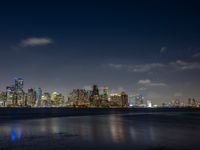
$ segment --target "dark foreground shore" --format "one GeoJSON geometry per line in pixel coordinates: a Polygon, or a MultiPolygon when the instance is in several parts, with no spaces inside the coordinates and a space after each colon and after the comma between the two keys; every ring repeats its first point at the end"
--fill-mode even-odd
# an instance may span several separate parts
{"type": "Polygon", "coordinates": [[[78,116],[97,115],[113,114],[140,113],[146,113],[165,112],[170,112],[168,113],[177,112],[200,112],[200,109],[190,108],[66,108],[62,107],[64,108],[0,108],[0,119],[6,119],[13,118],[11,119],[26,118],[40,118],[57,117],[74,116],[78,116]]]}

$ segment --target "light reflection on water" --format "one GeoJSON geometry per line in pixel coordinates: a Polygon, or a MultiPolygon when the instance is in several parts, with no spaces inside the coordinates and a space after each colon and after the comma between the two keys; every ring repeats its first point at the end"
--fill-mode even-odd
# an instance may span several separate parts
{"type": "Polygon", "coordinates": [[[190,147],[186,143],[190,142],[194,147],[198,144],[200,136],[199,133],[200,133],[199,122],[197,122],[196,126],[185,125],[181,123],[177,125],[177,122],[170,121],[162,123],[157,120],[151,121],[143,119],[138,121],[137,117],[129,118],[124,117],[119,115],[106,115],[104,116],[91,116],[56,118],[39,119],[27,120],[13,120],[5,121],[0,123],[0,148],[8,146],[15,144],[20,145],[36,145],[41,142],[46,142],[42,145],[50,146],[54,141],[54,147],[65,146],[73,146],[74,145],[79,147],[91,145],[99,145],[102,147],[109,148],[105,145],[107,145],[121,149],[121,147],[131,148],[136,147],[142,148],[151,147],[176,147],[180,148],[185,142],[185,147],[190,147]],[[191,140],[194,136],[198,138],[191,140]],[[8,145],[4,144],[8,142],[8,145]]]}

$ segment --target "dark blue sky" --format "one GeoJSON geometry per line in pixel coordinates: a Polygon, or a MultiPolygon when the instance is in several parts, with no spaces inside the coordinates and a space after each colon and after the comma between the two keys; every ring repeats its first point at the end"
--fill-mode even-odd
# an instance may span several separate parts
{"type": "Polygon", "coordinates": [[[0,87],[3,91],[6,85],[10,84],[14,77],[19,76],[25,78],[25,88],[41,86],[44,90],[56,90],[66,93],[75,88],[81,88],[96,83],[102,86],[106,85],[110,87],[110,90],[116,91],[120,89],[126,90],[129,94],[140,93],[144,93],[147,99],[157,102],[162,100],[165,101],[179,97],[185,99],[189,97],[200,98],[199,90],[200,86],[200,11],[199,7],[200,2],[196,1],[163,0],[141,1],[136,2],[132,1],[56,1],[22,1],[12,1],[0,2],[0,50],[1,54],[0,65],[1,70],[0,79],[0,87]]]}

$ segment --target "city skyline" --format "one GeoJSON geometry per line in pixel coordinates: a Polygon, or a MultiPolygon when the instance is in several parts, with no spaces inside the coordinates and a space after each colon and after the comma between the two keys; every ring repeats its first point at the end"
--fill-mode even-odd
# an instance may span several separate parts
{"type": "MultiPolygon", "coordinates": [[[[124,89],[116,91],[110,90],[108,86],[99,87],[98,85],[93,85],[82,88],[76,88],[69,92],[66,97],[63,93],[56,91],[48,91],[39,87],[36,88],[30,87],[26,90],[24,88],[24,78],[15,78],[13,84],[6,86],[5,90],[0,90],[0,107],[59,107],[64,107],[87,108],[134,108],[138,107],[143,108],[163,108],[161,107],[168,108],[182,108],[186,107],[199,108],[200,106],[200,100],[193,97],[188,98],[187,101],[180,98],[181,97],[176,97],[168,102],[163,99],[161,99],[160,103],[152,103],[152,99],[146,99],[145,95],[140,93],[136,93],[134,94],[128,95],[124,89]]],[[[148,82],[146,81],[140,81],[143,82],[148,82]]]]}
{"type": "Polygon", "coordinates": [[[70,93],[74,89],[87,87],[90,85],[97,84],[101,86],[109,86],[110,90],[119,91],[125,91],[130,95],[136,93],[141,93],[145,95],[146,99],[150,99],[154,103],[162,103],[163,98],[167,102],[177,97],[186,100],[191,97],[199,100],[200,96],[199,90],[200,88],[200,51],[199,38],[200,40],[199,2],[195,1],[184,1],[180,2],[168,1],[164,1],[160,2],[155,0],[150,2],[144,0],[140,2],[116,1],[105,2],[98,1],[87,3],[79,1],[79,3],[59,1],[61,2],[50,1],[47,6],[45,2],[31,1],[11,2],[1,2],[0,9],[0,16],[1,22],[0,27],[0,49],[1,53],[0,66],[1,70],[0,81],[0,89],[4,90],[7,85],[11,84],[10,80],[18,76],[25,79],[25,89],[32,87],[40,87],[48,91],[58,91],[65,94],[70,93]]]}

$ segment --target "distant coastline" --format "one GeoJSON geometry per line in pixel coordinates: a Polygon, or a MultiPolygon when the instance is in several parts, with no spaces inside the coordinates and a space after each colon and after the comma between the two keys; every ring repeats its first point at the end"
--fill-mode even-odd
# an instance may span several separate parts
{"type": "Polygon", "coordinates": [[[118,114],[137,113],[155,113],[164,112],[168,113],[179,112],[200,112],[200,109],[198,108],[172,108],[68,108],[64,107],[54,108],[25,108],[21,107],[17,108],[7,107],[9,108],[0,108],[0,119],[13,119],[28,118],[32,119],[33,118],[40,118],[57,117],[76,116],[98,115],[114,114],[118,114]]]}

